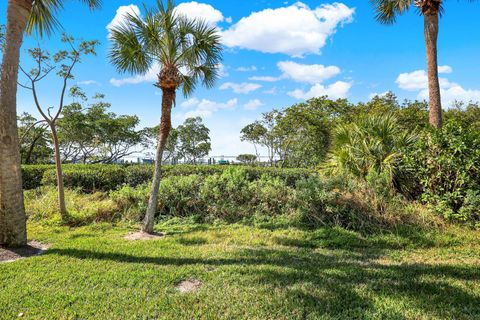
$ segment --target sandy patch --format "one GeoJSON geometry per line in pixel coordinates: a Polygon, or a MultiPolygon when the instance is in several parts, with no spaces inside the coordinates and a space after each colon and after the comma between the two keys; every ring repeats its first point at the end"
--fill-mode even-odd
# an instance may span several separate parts
{"type": "Polygon", "coordinates": [[[165,236],[165,233],[158,233],[150,234],[142,232],[133,232],[135,233],[130,233],[125,236],[124,238],[131,241],[137,241],[156,240],[162,238],[165,236]]]}
{"type": "Polygon", "coordinates": [[[44,244],[37,241],[32,241],[27,244],[28,245],[23,247],[13,248],[0,247],[0,263],[4,263],[13,262],[20,259],[40,255],[49,249],[50,245],[44,244]]]}
{"type": "Polygon", "coordinates": [[[177,284],[176,288],[179,292],[184,293],[193,292],[197,290],[202,286],[202,282],[198,280],[186,280],[177,284]]]}

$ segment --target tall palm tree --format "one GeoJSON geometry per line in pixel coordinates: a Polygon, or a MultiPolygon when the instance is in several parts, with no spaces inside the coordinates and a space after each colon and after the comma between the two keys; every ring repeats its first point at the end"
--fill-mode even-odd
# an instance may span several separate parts
{"type": "Polygon", "coordinates": [[[437,50],[437,43],[439,27],[439,17],[442,10],[442,0],[370,0],[376,8],[376,19],[382,23],[390,24],[395,22],[396,16],[404,13],[412,6],[416,6],[421,14],[424,18],[424,37],[425,37],[428,72],[429,102],[429,120],[431,125],[437,128],[442,127],[442,114],[441,97],[438,73],[437,50]]]}
{"type": "MultiPolygon", "coordinates": [[[[7,15],[7,24],[6,39],[2,62],[0,90],[0,244],[13,245],[26,245],[26,219],[23,198],[19,141],[17,128],[16,101],[18,72],[20,56],[20,49],[25,31],[30,32],[35,29],[39,35],[48,34],[60,25],[54,15],[63,7],[64,0],[8,0],[7,15]]],[[[92,8],[98,7],[102,0],[80,0],[92,8]]]]}
{"type": "Polygon", "coordinates": [[[163,154],[171,128],[171,111],[176,99],[177,89],[182,89],[184,96],[190,95],[199,82],[209,89],[213,86],[219,74],[219,66],[222,56],[222,48],[220,42],[220,36],[216,28],[209,25],[204,21],[189,18],[185,16],[176,14],[174,2],[170,0],[164,5],[161,0],[157,0],[157,8],[150,10],[144,6],[145,15],[144,19],[134,14],[127,14],[123,23],[111,30],[112,47],[110,53],[110,60],[119,71],[142,75],[159,65],[158,80],[155,85],[162,91],[162,103],[160,127],[157,145],[155,170],[149,202],[143,224],[142,231],[148,233],[153,233],[154,220],[161,177],[161,164],[163,154]]]}

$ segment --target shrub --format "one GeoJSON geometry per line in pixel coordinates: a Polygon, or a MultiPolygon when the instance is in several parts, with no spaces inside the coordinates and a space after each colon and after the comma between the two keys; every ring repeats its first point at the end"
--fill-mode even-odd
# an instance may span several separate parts
{"type": "Polygon", "coordinates": [[[410,148],[403,161],[403,166],[408,170],[415,173],[415,178],[421,185],[423,189],[422,200],[430,205],[440,214],[450,220],[478,223],[479,219],[478,208],[475,213],[471,205],[477,202],[477,193],[480,188],[480,132],[463,127],[454,122],[449,122],[440,130],[430,130],[414,147],[410,148]]]}
{"type": "MultiPolygon", "coordinates": [[[[74,189],[79,189],[85,192],[108,191],[117,190],[124,185],[128,185],[134,187],[150,181],[153,177],[154,165],[132,165],[128,166],[120,165],[103,165],[105,164],[85,165],[69,164],[63,166],[64,182],[66,187],[74,189]]],[[[283,169],[277,168],[251,167],[235,166],[244,169],[248,180],[252,181],[260,179],[262,175],[268,175],[283,180],[290,186],[294,186],[297,180],[305,178],[313,174],[312,171],[304,169],[283,169]]],[[[42,185],[56,185],[56,175],[54,166],[45,165],[47,166],[23,166],[24,184],[29,189],[37,188],[42,185]]],[[[164,178],[172,176],[186,176],[191,175],[208,176],[216,174],[220,174],[231,167],[230,166],[198,165],[178,165],[172,166],[168,165],[162,167],[162,175],[164,178]]]]}
{"type": "Polygon", "coordinates": [[[52,165],[22,165],[22,171],[23,189],[28,190],[39,188],[42,184],[42,180],[45,172],[50,169],[55,167],[52,165]]]}
{"type": "MultiPolygon", "coordinates": [[[[117,189],[123,185],[126,181],[126,171],[124,167],[116,165],[72,165],[63,167],[64,182],[65,188],[78,189],[84,192],[108,191],[117,189]]],[[[42,181],[42,185],[56,185],[56,173],[54,169],[45,171],[42,181]]]]}

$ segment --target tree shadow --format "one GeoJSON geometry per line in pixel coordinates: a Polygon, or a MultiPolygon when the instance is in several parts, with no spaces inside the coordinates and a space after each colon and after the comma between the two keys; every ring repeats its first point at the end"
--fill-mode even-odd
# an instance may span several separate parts
{"type": "MultiPolygon", "coordinates": [[[[116,252],[103,252],[70,248],[49,250],[46,254],[72,257],[78,259],[91,259],[111,261],[123,263],[146,264],[165,266],[179,266],[200,265],[222,267],[237,267],[234,272],[238,272],[243,285],[254,286],[260,284],[285,293],[285,306],[296,309],[303,308],[304,318],[318,318],[327,315],[335,318],[352,319],[361,319],[384,312],[387,318],[391,318],[398,310],[380,310],[385,306],[379,306],[372,297],[372,293],[381,298],[389,301],[398,299],[409,308],[419,309],[431,317],[473,319],[480,314],[480,296],[468,291],[466,284],[474,284],[480,282],[480,268],[458,265],[439,265],[422,263],[412,264],[400,264],[386,263],[379,259],[382,255],[382,250],[325,251],[309,250],[307,245],[305,250],[258,248],[250,248],[237,251],[232,258],[208,258],[161,256],[140,256],[116,252]]],[[[395,318],[402,319],[406,316],[398,313],[395,318]]]]}

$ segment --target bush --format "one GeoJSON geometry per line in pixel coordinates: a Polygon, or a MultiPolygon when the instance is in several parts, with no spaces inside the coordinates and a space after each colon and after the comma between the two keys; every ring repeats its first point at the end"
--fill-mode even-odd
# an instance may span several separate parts
{"type": "Polygon", "coordinates": [[[28,190],[39,188],[42,184],[42,180],[45,172],[46,171],[55,167],[51,165],[22,165],[22,171],[23,189],[28,190]]]}
{"type": "MultiPolygon", "coordinates": [[[[127,175],[124,167],[116,165],[71,165],[69,166],[64,166],[63,169],[64,184],[66,188],[76,189],[80,189],[81,191],[90,193],[98,191],[106,191],[118,189],[120,187],[127,181],[127,175]]],[[[42,185],[56,185],[56,173],[55,169],[50,169],[45,172],[42,181],[42,185]]]]}
{"type": "Polygon", "coordinates": [[[472,205],[478,202],[478,190],[480,190],[480,132],[468,128],[464,128],[455,122],[449,122],[440,130],[431,130],[412,148],[408,152],[403,161],[403,166],[409,171],[415,173],[416,180],[421,184],[423,191],[422,200],[430,205],[440,214],[449,220],[469,222],[474,224],[480,222],[478,209],[474,209],[472,205]]]}
{"type": "MultiPolygon", "coordinates": [[[[134,187],[152,180],[154,169],[154,165],[132,165],[128,166],[120,165],[106,165],[102,164],[86,165],[69,164],[63,166],[64,182],[66,187],[74,189],[78,189],[90,193],[98,191],[108,191],[117,190],[123,186],[128,185],[134,187]]],[[[294,186],[297,180],[305,178],[312,175],[312,171],[304,169],[289,169],[237,166],[245,170],[248,180],[252,181],[260,179],[262,175],[266,175],[283,180],[290,186],[294,186]]],[[[56,185],[56,176],[55,167],[50,165],[44,166],[23,166],[24,183],[25,189],[33,189],[41,186],[56,185]]],[[[208,176],[221,173],[230,168],[230,166],[184,165],[168,165],[162,167],[162,175],[164,179],[171,176],[187,176],[191,175],[208,176]]]]}

